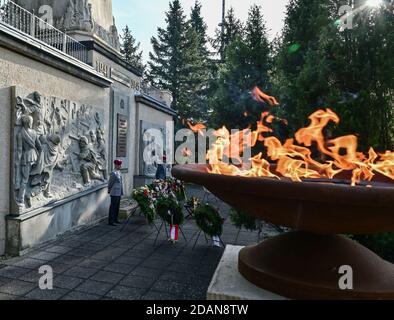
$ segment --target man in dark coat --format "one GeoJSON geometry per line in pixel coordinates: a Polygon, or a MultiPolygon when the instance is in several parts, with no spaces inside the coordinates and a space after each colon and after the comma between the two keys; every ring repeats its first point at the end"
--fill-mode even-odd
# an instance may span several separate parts
{"type": "Polygon", "coordinates": [[[158,180],[165,180],[167,178],[166,173],[166,161],[167,159],[165,154],[163,157],[163,163],[159,163],[157,166],[156,177],[154,177],[158,180]]]}

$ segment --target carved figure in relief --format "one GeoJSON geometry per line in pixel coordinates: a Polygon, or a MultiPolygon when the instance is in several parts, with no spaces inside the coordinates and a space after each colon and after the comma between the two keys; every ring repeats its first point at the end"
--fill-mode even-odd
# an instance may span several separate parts
{"type": "Polygon", "coordinates": [[[53,175],[53,171],[56,169],[60,171],[64,171],[64,167],[60,163],[60,157],[61,137],[57,134],[51,134],[46,136],[41,137],[42,152],[41,153],[37,163],[32,170],[31,175],[34,176],[31,183],[32,186],[40,186],[44,196],[47,198],[52,198],[50,191],[50,186],[52,182],[53,175]]]}
{"type": "Polygon", "coordinates": [[[97,143],[97,139],[96,134],[92,129],[89,133],[90,138],[91,142],[93,145],[97,143]]]}
{"type": "Polygon", "coordinates": [[[17,105],[16,107],[17,109],[17,125],[20,125],[21,116],[24,115],[31,116],[33,120],[32,130],[33,128],[37,133],[41,135],[45,133],[44,120],[43,112],[41,102],[41,97],[38,92],[34,92],[31,98],[22,99],[21,97],[17,97],[16,101],[17,105]]]}
{"type": "Polygon", "coordinates": [[[108,179],[107,160],[107,151],[101,116],[93,107],[53,97],[43,98],[37,91],[24,97],[16,96],[14,115],[15,119],[14,128],[14,174],[13,179],[14,207],[16,215],[27,211],[48,204],[48,199],[61,199],[78,191],[82,190],[82,183],[87,187],[93,184],[93,180],[103,181],[108,179]]]}
{"type": "Polygon", "coordinates": [[[144,175],[147,176],[155,176],[156,172],[157,169],[155,164],[156,164],[158,156],[156,153],[159,148],[158,147],[155,136],[149,134],[148,130],[146,130],[143,135],[144,139],[144,152],[142,162],[143,160],[144,166],[144,175]]]}
{"type": "Polygon", "coordinates": [[[80,168],[82,177],[85,185],[89,185],[91,182],[91,180],[100,180],[105,181],[100,173],[100,166],[102,166],[102,162],[99,157],[93,149],[89,142],[87,137],[82,136],[79,141],[80,153],[78,154],[78,158],[81,162],[80,168]]]}
{"type": "Polygon", "coordinates": [[[27,115],[23,115],[20,120],[22,126],[20,131],[17,136],[16,170],[15,189],[17,193],[16,201],[18,206],[25,207],[25,200],[28,208],[31,206],[30,197],[26,197],[26,192],[32,168],[37,162],[42,149],[38,133],[33,129],[33,118],[27,115]]]}
{"type": "Polygon", "coordinates": [[[97,145],[96,149],[99,156],[100,156],[101,164],[99,167],[100,171],[102,172],[105,180],[109,179],[108,178],[107,159],[107,155],[106,144],[101,129],[97,129],[97,145]]]}
{"type": "Polygon", "coordinates": [[[64,135],[66,129],[66,125],[67,117],[66,117],[62,114],[62,110],[68,111],[67,110],[65,106],[65,100],[61,101],[61,105],[60,109],[59,107],[55,105],[55,100],[53,100],[51,104],[51,113],[50,115],[49,124],[51,128],[51,132],[54,134],[58,134],[62,136],[64,135]]]}
{"type": "Polygon", "coordinates": [[[87,0],[69,0],[69,4],[66,12],[64,18],[64,28],[69,30],[72,29],[78,29],[84,31],[90,31],[93,29],[94,25],[92,17],[92,11],[91,4],[89,4],[87,0]]]}

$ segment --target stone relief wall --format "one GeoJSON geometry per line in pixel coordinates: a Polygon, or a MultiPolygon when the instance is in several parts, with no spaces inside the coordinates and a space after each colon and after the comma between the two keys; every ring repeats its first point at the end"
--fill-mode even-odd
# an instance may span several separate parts
{"type": "Polygon", "coordinates": [[[55,97],[45,97],[37,92],[27,92],[20,88],[15,88],[13,124],[14,128],[13,151],[13,181],[12,185],[13,199],[13,214],[20,214],[43,206],[104,183],[108,179],[107,147],[103,111],[94,107],[55,97]]]}
{"type": "Polygon", "coordinates": [[[155,177],[157,169],[157,163],[162,161],[164,153],[166,149],[166,130],[165,126],[158,125],[149,123],[141,120],[140,131],[140,153],[139,158],[140,170],[140,174],[147,177],[155,177]]]}

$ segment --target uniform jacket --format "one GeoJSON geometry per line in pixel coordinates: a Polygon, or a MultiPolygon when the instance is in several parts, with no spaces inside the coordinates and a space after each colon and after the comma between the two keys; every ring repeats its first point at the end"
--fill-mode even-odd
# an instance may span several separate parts
{"type": "Polygon", "coordinates": [[[124,195],[123,183],[123,179],[121,173],[116,171],[115,171],[111,173],[110,178],[108,184],[108,191],[111,196],[115,196],[120,197],[124,195]]]}

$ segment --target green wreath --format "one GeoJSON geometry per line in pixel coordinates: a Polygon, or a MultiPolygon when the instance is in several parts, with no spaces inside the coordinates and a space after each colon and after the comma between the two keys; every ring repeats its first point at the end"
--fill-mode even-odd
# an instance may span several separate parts
{"type": "Polygon", "coordinates": [[[133,198],[138,204],[142,212],[146,218],[149,224],[151,224],[155,221],[156,217],[156,212],[154,208],[152,208],[151,204],[148,197],[141,192],[140,190],[136,190],[133,194],[133,198]]]}
{"type": "Polygon", "coordinates": [[[186,200],[186,194],[184,189],[183,188],[182,186],[181,190],[176,192],[176,196],[178,201],[182,201],[186,200]]]}
{"type": "Polygon", "coordinates": [[[224,221],[217,210],[209,204],[205,204],[207,205],[202,205],[198,206],[194,213],[194,218],[197,225],[204,233],[210,236],[221,236],[223,233],[223,227],[224,221]]]}
{"type": "Polygon", "coordinates": [[[239,229],[245,228],[246,230],[253,231],[257,230],[256,219],[248,215],[241,211],[239,211],[235,209],[231,209],[230,218],[233,224],[239,229]]]}
{"type": "Polygon", "coordinates": [[[161,197],[157,200],[156,207],[157,213],[163,220],[169,224],[180,225],[184,224],[184,215],[183,211],[181,207],[178,203],[177,201],[170,197],[161,197]]]}

